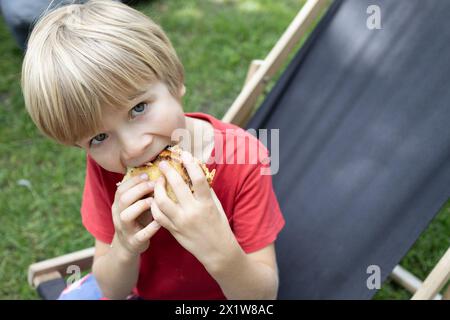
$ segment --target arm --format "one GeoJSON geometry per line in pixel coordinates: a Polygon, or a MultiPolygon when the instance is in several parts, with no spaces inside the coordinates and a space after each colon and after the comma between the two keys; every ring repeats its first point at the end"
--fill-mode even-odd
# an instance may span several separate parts
{"type": "Polygon", "coordinates": [[[149,210],[150,202],[146,199],[141,199],[153,190],[153,184],[147,182],[148,177],[135,177],[122,183],[118,188],[115,195],[115,199],[112,208],[112,214],[115,231],[111,246],[96,239],[96,247],[93,266],[93,271],[102,292],[105,297],[111,299],[124,299],[130,294],[138,279],[139,270],[140,254],[149,248],[150,242],[150,238],[159,230],[160,226],[156,221],[149,220],[147,225],[141,225],[141,218],[149,210]]]}
{"type": "Polygon", "coordinates": [[[93,268],[93,273],[102,291],[104,296],[110,299],[124,299],[130,294],[138,279],[139,265],[139,255],[132,255],[123,250],[121,250],[119,245],[117,245],[117,236],[115,236],[112,243],[112,248],[109,244],[96,240],[93,268]]]}
{"type": "MultiPolygon", "coordinates": [[[[278,290],[278,269],[276,260],[275,247],[273,243],[255,252],[246,254],[242,249],[235,237],[233,235],[228,243],[228,247],[227,254],[221,257],[218,251],[219,257],[211,261],[216,261],[214,266],[207,268],[212,277],[216,280],[227,298],[228,299],[276,299],[278,290]]],[[[221,208],[220,201],[213,192],[213,199],[217,206],[221,208]]]]}
{"type": "MultiPolygon", "coordinates": [[[[151,209],[154,218],[157,222],[168,230],[183,247],[194,255],[203,265],[211,276],[217,281],[223,292],[228,299],[276,299],[278,287],[278,276],[274,245],[271,244],[256,252],[247,255],[242,249],[232,230],[222,206],[214,191],[210,189],[200,168],[189,160],[189,156],[185,152],[182,157],[186,168],[190,176],[194,190],[193,194],[176,171],[170,167],[160,164],[161,169],[176,195],[180,203],[174,203],[167,195],[164,188],[165,178],[160,178],[155,187],[155,196],[151,209]]],[[[255,186],[250,184],[248,188],[254,190],[255,186]]],[[[258,209],[251,208],[253,213],[258,209]]],[[[241,211],[247,208],[243,207],[241,211]]]]}
{"type": "Polygon", "coordinates": [[[260,250],[249,254],[247,254],[238,246],[230,249],[230,254],[216,260],[216,266],[210,267],[208,270],[213,278],[218,282],[227,299],[276,299],[278,290],[278,272],[274,244],[271,244],[260,250]]]}

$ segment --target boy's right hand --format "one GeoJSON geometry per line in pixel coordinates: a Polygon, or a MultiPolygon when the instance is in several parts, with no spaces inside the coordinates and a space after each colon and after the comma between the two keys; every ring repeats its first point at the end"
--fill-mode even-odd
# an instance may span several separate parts
{"type": "Polygon", "coordinates": [[[133,256],[136,256],[145,251],[149,247],[150,239],[159,229],[160,225],[154,220],[146,226],[142,226],[139,222],[139,218],[145,211],[150,209],[152,198],[142,198],[154,190],[154,182],[149,182],[148,177],[136,176],[120,184],[115,194],[115,198],[112,207],[112,213],[115,230],[120,246],[133,256]]]}

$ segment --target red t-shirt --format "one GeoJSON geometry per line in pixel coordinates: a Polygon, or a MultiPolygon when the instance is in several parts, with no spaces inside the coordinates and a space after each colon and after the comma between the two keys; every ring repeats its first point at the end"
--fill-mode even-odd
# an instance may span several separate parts
{"type": "MultiPolygon", "coordinates": [[[[285,222],[273,190],[271,175],[262,175],[261,170],[270,168],[264,159],[268,156],[267,149],[257,138],[237,126],[225,123],[209,115],[202,113],[185,113],[186,116],[209,121],[214,128],[214,146],[211,156],[206,165],[210,171],[216,169],[212,187],[221,203],[237,241],[246,253],[254,252],[274,242],[285,222]],[[247,161],[241,165],[244,156],[247,161]]],[[[141,254],[141,260],[139,278],[134,292],[145,299],[226,299],[217,282],[209,275],[204,267],[191,253],[184,249],[166,229],[162,228],[152,237],[149,249],[141,254]]],[[[81,210],[83,224],[94,237],[102,242],[111,243],[114,235],[114,228],[111,211],[116,189],[116,183],[123,179],[123,175],[106,171],[88,156],[84,191],[81,210]]]]}

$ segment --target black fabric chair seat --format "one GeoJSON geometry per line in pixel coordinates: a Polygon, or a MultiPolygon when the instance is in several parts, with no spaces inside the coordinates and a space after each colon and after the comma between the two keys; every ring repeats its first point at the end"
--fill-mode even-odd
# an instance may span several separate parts
{"type": "Polygon", "coordinates": [[[367,280],[373,273],[373,266],[380,268],[382,281],[387,277],[447,200],[450,193],[450,92],[448,88],[450,81],[450,1],[434,0],[350,0],[335,2],[249,123],[248,128],[280,129],[280,169],[273,179],[274,187],[287,223],[276,245],[280,273],[279,299],[370,299],[376,291],[367,287],[367,280]],[[376,5],[380,8],[382,29],[371,30],[366,26],[368,5],[376,5]]]}
{"type": "Polygon", "coordinates": [[[37,291],[40,297],[45,300],[55,300],[59,297],[60,293],[64,290],[66,286],[66,281],[62,278],[57,278],[47,281],[43,282],[37,287],[37,291]]]}

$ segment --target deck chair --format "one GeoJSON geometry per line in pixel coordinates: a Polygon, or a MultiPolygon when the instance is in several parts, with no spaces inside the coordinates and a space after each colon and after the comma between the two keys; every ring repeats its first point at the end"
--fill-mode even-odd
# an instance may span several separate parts
{"type": "MultiPolygon", "coordinates": [[[[419,0],[339,0],[333,1],[309,0],[266,58],[252,64],[245,86],[222,120],[248,128],[279,129],[279,146],[272,145],[271,138],[266,141],[273,157],[275,146],[279,152],[279,171],[273,178],[274,188],[287,223],[276,243],[280,276],[279,299],[370,299],[376,291],[368,279],[378,271],[381,283],[390,275],[414,294],[413,299],[433,299],[446,284],[450,275],[450,248],[423,283],[397,265],[447,200],[450,193],[450,126],[450,92],[447,88],[450,78],[450,46],[448,40],[450,33],[450,2],[438,0],[423,1],[419,0]],[[253,107],[268,80],[272,77],[310,27],[325,10],[323,17],[255,113],[253,107]],[[381,12],[381,29],[367,27],[371,4],[381,12]]],[[[54,298],[65,285],[60,276],[70,264],[89,266],[92,262],[93,247],[85,250],[32,265],[29,269],[29,283],[37,287],[44,298],[54,298]]],[[[449,289],[443,296],[449,297],[449,289]]]]}

